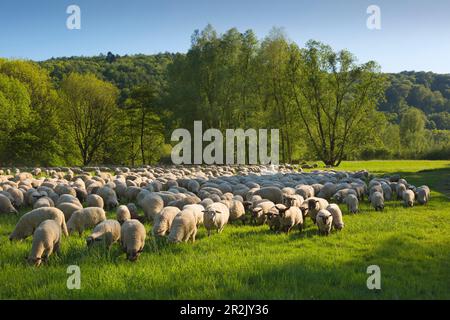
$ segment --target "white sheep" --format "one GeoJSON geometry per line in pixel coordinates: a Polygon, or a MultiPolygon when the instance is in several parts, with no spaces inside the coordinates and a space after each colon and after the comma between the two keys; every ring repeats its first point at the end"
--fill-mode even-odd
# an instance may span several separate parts
{"type": "Polygon", "coordinates": [[[297,206],[287,207],[282,204],[278,204],[275,206],[279,213],[280,225],[280,230],[284,232],[289,233],[292,228],[297,226],[301,232],[303,228],[303,215],[301,210],[297,206]]]}
{"type": "Polygon", "coordinates": [[[119,223],[122,224],[126,221],[132,219],[132,217],[128,207],[125,205],[121,205],[117,207],[116,214],[116,218],[119,223]]]}
{"type": "Polygon", "coordinates": [[[230,214],[227,206],[222,203],[218,202],[210,205],[205,209],[204,216],[204,225],[207,230],[208,236],[210,236],[212,230],[217,230],[217,233],[220,233],[228,222],[230,214]]]}
{"type": "Polygon", "coordinates": [[[162,211],[157,215],[155,215],[154,219],[154,223],[153,227],[152,232],[154,236],[165,236],[170,230],[173,221],[175,217],[180,211],[181,210],[177,207],[171,206],[166,206],[168,207],[164,207],[162,211]]]}
{"type": "Polygon", "coordinates": [[[342,212],[337,204],[330,204],[327,208],[326,210],[330,212],[333,218],[333,227],[337,230],[342,230],[344,227],[343,217],[342,212]]]}
{"type": "Polygon", "coordinates": [[[352,195],[354,194],[349,194],[344,200],[344,202],[347,206],[348,211],[351,213],[357,213],[359,210],[359,201],[357,197],[358,196],[352,195]]]}
{"type": "Polygon", "coordinates": [[[51,219],[56,221],[58,225],[60,225],[62,231],[64,235],[68,236],[68,231],[65,220],[64,215],[62,211],[54,207],[45,207],[41,208],[35,209],[25,214],[20,218],[13,231],[9,237],[10,240],[20,240],[25,239],[32,234],[39,225],[43,221],[51,219]]]}
{"type": "Polygon", "coordinates": [[[376,211],[383,211],[384,209],[384,198],[382,193],[377,191],[371,195],[369,199],[372,205],[376,211]]]}
{"type": "Polygon", "coordinates": [[[40,208],[43,207],[54,207],[54,203],[52,199],[46,196],[42,197],[41,197],[34,203],[33,208],[34,209],[40,208]]]}
{"type": "Polygon", "coordinates": [[[15,209],[11,202],[9,198],[2,194],[0,194],[0,213],[12,213],[16,214],[18,213],[17,209],[15,209]]]}
{"type": "Polygon", "coordinates": [[[97,207],[88,207],[86,208],[80,209],[72,213],[71,217],[67,223],[67,227],[70,235],[75,231],[77,231],[81,237],[81,235],[85,229],[89,228],[94,227],[101,222],[106,220],[106,215],[104,209],[97,207]]]}
{"type": "Polygon", "coordinates": [[[244,225],[246,220],[245,213],[245,209],[243,203],[237,200],[232,199],[230,200],[222,200],[221,202],[226,205],[229,209],[230,215],[229,220],[232,221],[240,220],[244,225]]]}
{"type": "Polygon", "coordinates": [[[53,252],[60,253],[61,231],[61,226],[54,220],[51,219],[42,221],[34,232],[31,251],[27,259],[28,263],[32,264],[36,266],[40,266],[41,262],[46,262],[48,258],[53,252]]]}
{"type": "Polygon", "coordinates": [[[308,214],[314,223],[316,223],[316,216],[319,211],[327,208],[329,204],[327,200],[322,198],[316,197],[312,197],[305,200],[308,204],[308,214]]]}
{"type": "Polygon", "coordinates": [[[135,219],[131,219],[124,222],[121,227],[121,234],[120,238],[121,246],[127,257],[128,261],[136,261],[139,256],[143,251],[145,245],[146,231],[144,225],[139,221],[135,219]]]}
{"type": "Polygon", "coordinates": [[[193,210],[193,212],[196,218],[197,223],[197,227],[203,224],[204,220],[204,212],[205,208],[203,205],[199,204],[188,204],[183,207],[183,210],[188,208],[189,209],[193,210]]]}
{"type": "Polygon", "coordinates": [[[320,209],[316,216],[316,224],[318,227],[319,234],[328,236],[331,230],[332,225],[333,221],[333,217],[331,213],[327,210],[325,209],[320,209]]]}
{"type": "Polygon", "coordinates": [[[417,202],[422,205],[426,204],[429,201],[430,197],[430,190],[428,186],[424,185],[417,188],[416,191],[417,202]]]}
{"type": "Polygon", "coordinates": [[[186,242],[191,239],[194,243],[197,231],[197,221],[194,213],[192,209],[187,208],[178,213],[174,219],[172,223],[168,237],[168,241],[173,243],[186,242]]]}
{"type": "Polygon", "coordinates": [[[275,206],[275,205],[272,201],[266,200],[260,200],[263,201],[259,203],[254,207],[253,208],[251,212],[252,216],[252,220],[253,224],[258,225],[262,225],[266,222],[267,218],[267,214],[271,208],[275,206]]]}
{"type": "Polygon", "coordinates": [[[409,190],[405,190],[402,195],[403,203],[404,206],[407,207],[413,207],[415,198],[415,195],[413,191],[408,189],[409,190]]]}
{"type": "Polygon", "coordinates": [[[64,203],[59,204],[57,207],[59,209],[64,213],[65,219],[67,221],[69,221],[70,218],[73,213],[74,212],[80,209],[82,209],[82,206],[80,206],[77,204],[64,202],[64,203]]]}
{"type": "Polygon", "coordinates": [[[145,215],[148,220],[153,220],[154,216],[160,212],[164,207],[164,202],[160,195],[154,194],[149,194],[144,197],[140,203],[140,205],[143,209],[145,215]]]}
{"type": "Polygon", "coordinates": [[[96,194],[89,194],[86,199],[86,206],[89,207],[98,207],[103,209],[104,207],[104,201],[102,197],[96,194]]]}
{"type": "Polygon", "coordinates": [[[87,237],[86,242],[88,247],[92,246],[96,242],[103,242],[108,249],[112,246],[112,244],[116,242],[120,239],[121,231],[121,226],[118,221],[109,219],[102,222],[95,226],[91,235],[87,237]]]}

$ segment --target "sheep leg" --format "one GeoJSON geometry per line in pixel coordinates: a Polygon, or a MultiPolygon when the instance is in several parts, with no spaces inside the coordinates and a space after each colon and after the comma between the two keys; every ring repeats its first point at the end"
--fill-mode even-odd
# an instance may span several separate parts
{"type": "Polygon", "coordinates": [[[54,246],[54,250],[57,256],[60,257],[61,255],[60,246],[60,242],[56,242],[54,246]]]}

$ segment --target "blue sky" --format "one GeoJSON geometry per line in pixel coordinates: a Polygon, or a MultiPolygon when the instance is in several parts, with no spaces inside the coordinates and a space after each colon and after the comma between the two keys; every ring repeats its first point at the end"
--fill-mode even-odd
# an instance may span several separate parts
{"type": "Polygon", "coordinates": [[[275,1],[259,0],[103,0],[0,0],[0,57],[41,60],[53,57],[77,55],[94,55],[111,51],[117,54],[154,53],[167,51],[174,52],[186,52],[190,45],[190,37],[195,29],[203,29],[209,22],[221,33],[234,26],[240,30],[253,29],[260,38],[265,37],[273,26],[284,28],[290,39],[302,46],[311,38],[327,43],[335,49],[348,49],[356,55],[360,61],[376,60],[385,72],[398,72],[403,70],[430,71],[441,73],[450,73],[450,0],[279,0],[275,1]],[[66,25],[66,9],[71,3],[81,7],[81,30],[67,30],[66,25]],[[381,8],[381,30],[369,30],[366,26],[367,15],[366,10],[373,3],[381,8]]]}

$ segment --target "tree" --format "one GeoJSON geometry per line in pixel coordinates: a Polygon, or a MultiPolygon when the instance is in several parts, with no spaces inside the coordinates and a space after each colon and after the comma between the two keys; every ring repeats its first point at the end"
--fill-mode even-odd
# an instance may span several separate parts
{"type": "Polygon", "coordinates": [[[364,143],[364,139],[370,137],[374,125],[379,125],[376,108],[379,101],[383,98],[386,82],[384,77],[380,74],[378,65],[373,61],[358,65],[354,56],[347,51],[333,52],[330,47],[315,41],[309,41],[301,54],[296,52],[292,58],[290,74],[290,81],[299,117],[305,127],[309,140],[317,155],[326,165],[338,166],[347,152],[358,148],[364,143]]]}
{"type": "Polygon", "coordinates": [[[400,128],[400,135],[401,143],[403,151],[407,156],[411,156],[415,158],[418,154],[425,150],[426,137],[425,132],[425,126],[426,120],[425,116],[422,111],[416,108],[411,107],[401,115],[400,128]]]}
{"type": "Polygon", "coordinates": [[[73,138],[77,145],[84,165],[89,164],[94,158],[103,142],[111,133],[114,116],[118,111],[116,103],[118,96],[118,91],[116,87],[111,84],[98,79],[92,74],[83,75],[72,73],[61,83],[61,91],[63,99],[62,108],[62,116],[68,125],[73,138]]]}

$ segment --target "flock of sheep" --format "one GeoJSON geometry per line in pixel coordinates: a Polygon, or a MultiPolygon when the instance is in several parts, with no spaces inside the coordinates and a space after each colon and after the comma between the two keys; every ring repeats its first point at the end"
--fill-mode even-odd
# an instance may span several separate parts
{"type": "Polygon", "coordinates": [[[242,224],[267,225],[275,232],[289,232],[294,228],[303,229],[308,216],[317,227],[319,234],[328,235],[332,229],[340,230],[344,227],[343,216],[338,203],[346,203],[349,213],[358,213],[359,202],[367,196],[374,210],[384,210],[384,201],[402,200],[405,207],[411,207],[416,200],[419,204],[427,204],[431,193],[427,186],[415,187],[397,175],[381,178],[372,178],[367,171],[350,172],[317,170],[307,173],[287,165],[280,165],[276,171],[266,166],[181,166],[129,168],[55,168],[43,170],[36,168],[27,172],[0,170],[0,214],[17,214],[19,208],[30,207],[34,209],[21,216],[9,237],[11,241],[24,239],[33,235],[31,252],[28,257],[28,262],[37,266],[46,261],[53,251],[59,254],[62,235],[68,236],[76,232],[80,235],[87,229],[94,228],[86,241],[88,247],[100,242],[109,247],[119,241],[129,261],[135,261],[143,250],[147,232],[142,222],[153,221],[152,234],[156,237],[167,237],[168,242],[194,242],[198,228],[203,225],[210,237],[212,231],[221,232],[227,223],[240,220],[242,224]],[[105,210],[116,209],[116,219],[107,219],[105,210]],[[142,208],[144,216],[138,215],[138,207],[142,208]]]}

